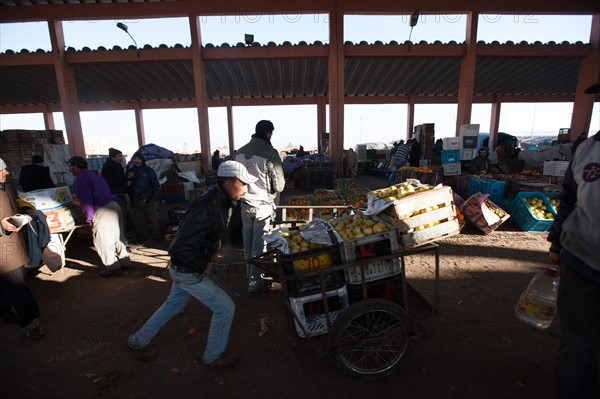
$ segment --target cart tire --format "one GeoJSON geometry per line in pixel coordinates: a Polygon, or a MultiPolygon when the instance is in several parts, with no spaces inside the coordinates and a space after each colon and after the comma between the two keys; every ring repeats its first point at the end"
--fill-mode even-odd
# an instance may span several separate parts
{"type": "Polygon", "coordinates": [[[368,380],[383,378],[393,373],[407,361],[412,351],[415,332],[415,327],[407,312],[399,305],[389,300],[381,299],[366,299],[354,304],[340,314],[333,325],[329,334],[329,348],[339,366],[349,375],[368,380]]]}

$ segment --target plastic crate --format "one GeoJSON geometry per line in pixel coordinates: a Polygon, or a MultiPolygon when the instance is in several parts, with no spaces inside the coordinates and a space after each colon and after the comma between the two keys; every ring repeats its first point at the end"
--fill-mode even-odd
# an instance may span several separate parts
{"type": "MultiPolygon", "coordinates": [[[[303,332],[300,323],[306,330],[309,337],[326,334],[328,332],[327,321],[324,306],[322,293],[316,294],[299,298],[289,298],[292,310],[300,322],[294,320],[297,334],[302,338],[308,338],[303,332]]],[[[327,301],[331,323],[333,323],[339,314],[345,309],[349,307],[349,300],[346,286],[339,289],[326,292],[327,301]]]]}
{"type": "MultiPolygon", "coordinates": [[[[367,262],[365,266],[365,280],[367,283],[371,282],[392,276],[398,275],[401,271],[401,267],[399,258],[392,258],[394,259],[380,260],[367,262]]],[[[349,267],[345,268],[344,273],[346,282],[350,284],[361,284],[362,282],[361,269],[359,265],[355,267],[349,267]]]]}
{"type": "Polygon", "coordinates": [[[442,164],[453,163],[461,162],[460,161],[460,151],[461,150],[458,149],[454,150],[442,150],[441,153],[441,158],[442,164]]]}
{"type": "Polygon", "coordinates": [[[284,273],[288,275],[305,272],[314,271],[341,264],[340,246],[337,242],[337,237],[335,237],[331,231],[330,233],[332,244],[328,246],[292,254],[286,254],[279,252],[277,256],[278,260],[282,265],[284,273]]]}
{"type": "Polygon", "coordinates": [[[553,219],[538,219],[533,215],[524,201],[523,199],[535,197],[541,199],[549,212],[556,216],[556,214],[551,205],[547,200],[544,193],[536,192],[518,192],[511,205],[512,211],[512,215],[515,219],[523,231],[532,232],[547,232],[551,227],[554,221],[553,219]]]}
{"type": "Polygon", "coordinates": [[[504,196],[505,182],[496,180],[474,178],[469,180],[468,193],[468,197],[480,191],[483,194],[490,194],[489,198],[494,202],[498,203],[502,203],[504,196]]]}
{"type": "MultiPolygon", "coordinates": [[[[397,232],[393,229],[383,233],[375,234],[358,239],[345,241],[343,239],[340,244],[341,257],[343,263],[349,263],[357,261],[391,254],[399,251],[397,232]]],[[[365,279],[367,282],[395,275],[400,273],[400,263],[398,259],[389,259],[369,262],[365,265],[365,279]]],[[[357,284],[362,282],[361,267],[358,266],[344,268],[344,273],[347,283],[357,284]]]]}
{"type": "MultiPolygon", "coordinates": [[[[394,276],[366,283],[367,289],[367,298],[377,298],[388,299],[402,305],[403,304],[402,293],[402,277],[399,275],[394,276]]],[[[364,299],[362,293],[362,284],[348,284],[347,287],[350,305],[364,299]]]]}

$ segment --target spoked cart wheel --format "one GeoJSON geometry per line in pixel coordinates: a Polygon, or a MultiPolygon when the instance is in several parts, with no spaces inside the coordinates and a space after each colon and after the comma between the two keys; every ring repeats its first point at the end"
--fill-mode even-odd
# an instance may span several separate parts
{"type": "Polygon", "coordinates": [[[366,299],[352,305],[338,316],[329,333],[329,348],[339,365],[347,374],[364,379],[371,380],[385,377],[393,373],[405,363],[411,354],[414,342],[415,327],[406,311],[399,305],[389,300],[383,299],[366,299]]]}

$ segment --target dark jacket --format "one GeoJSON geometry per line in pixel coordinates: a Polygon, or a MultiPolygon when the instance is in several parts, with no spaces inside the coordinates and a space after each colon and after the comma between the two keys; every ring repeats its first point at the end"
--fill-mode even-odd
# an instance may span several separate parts
{"type": "Polygon", "coordinates": [[[421,147],[419,143],[415,140],[411,146],[410,155],[410,166],[418,167],[420,163],[421,153],[421,147]]]}
{"type": "Polygon", "coordinates": [[[127,179],[125,175],[125,171],[123,166],[115,162],[110,158],[108,158],[105,163],[101,171],[101,175],[107,182],[111,193],[117,195],[122,195],[127,194],[127,179]]]}
{"type": "Polygon", "coordinates": [[[53,188],[54,184],[51,178],[49,168],[40,165],[30,164],[32,165],[27,165],[22,168],[20,173],[19,182],[23,191],[27,192],[32,191],[49,188],[53,188]]]}
{"type": "Polygon", "coordinates": [[[216,186],[210,189],[191,204],[189,211],[179,228],[170,247],[169,252],[173,264],[191,271],[200,273],[204,271],[206,264],[218,250],[220,246],[220,241],[227,231],[228,213],[233,202],[220,187],[216,186]]]}
{"type": "MultiPolygon", "coordinates": [[[[159,201],[159,195],[160,185],[156,174],[153,169],[146,165],[145,161],[142,157],[142,165],[138,167],[134,166],[129,172],[133,172],[132,184],[129,188],[129,194],[132,201],[159,201]]],[[[139,155],[137,153],[134,157],[139,155]]]]}

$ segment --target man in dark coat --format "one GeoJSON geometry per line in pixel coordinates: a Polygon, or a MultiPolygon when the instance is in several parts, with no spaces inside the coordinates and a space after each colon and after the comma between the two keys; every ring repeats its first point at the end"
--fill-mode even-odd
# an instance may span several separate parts
{"type": "Polygon", "coordinates": [[[128,208],[128,197],[127,192],[128,184],[128,180],[125,174],[125,170],[123,164],[123,156],[120,150],[113,148],[109,148],[109,157],[106,161],[101,171],[101,175],[107,182],[111,193],[117,196],[117,201],[121,207],[124,219],[127,220],[128,208]]]}
{"type": "Polygon", "coordinates": [[[136,231],[136,239],[141,243],[148,239],[148,233],[147,222],[151,227],[152,238],[158,241],[161,239],[159,230],[158,209],[160,186],[156,173],[153,169],[146,165],[144,157],[141,153],[137,152],[131,157],[134,165],[128,172],[128,178],[130,179],[129,192],[131,203],[131,209],[136,231]]]}
{"type": "Polygon", "coordinates": [[[43,157],[39,155],[32,155],[32,164],[24,166],[21,170],[19,180],[22,190],[26,192],[49,188],[53,188],[55,186],[51,178],[49,168],[43,165],[44,161],[43,157]]]}

